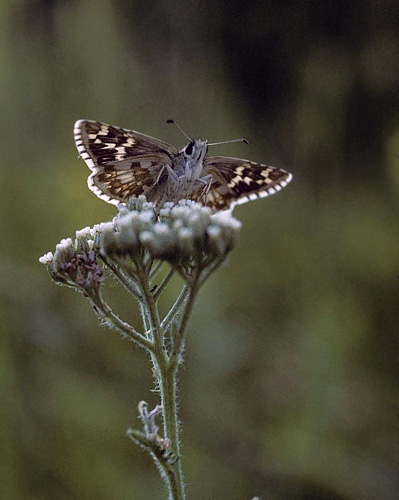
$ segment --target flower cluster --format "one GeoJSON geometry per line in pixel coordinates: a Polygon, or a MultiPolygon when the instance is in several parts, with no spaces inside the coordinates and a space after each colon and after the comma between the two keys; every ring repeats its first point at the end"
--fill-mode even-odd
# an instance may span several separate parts
{"type": "Polygon", "coordinates": [[[76,240],[64,239],[57,245],[54,255],[50,252],[41,257],[39,261],[46,265],[53,279],[59,283],[85,289],[104,280],[104,265],[98,262],[99,257],[104,261],[129,257],[133,260],[144,259],[147,255],[152,259],[169,262],[173,266],[179,267],[181,262],[196,265],[205,262],[209,263],[216,258],[225,256],[236,244],[241,226],[240,222],[233,217],[230,212],[221,212],[213,214],[210,209],[190,200],[182,200],[177,204],[167,203],[159,210],[151,203],[146,201],[144,195],[118,206],[119,212],[112,221],[96,225],[92,228],[88,227],[76,232],[76,240]]]}
{"type": "Polygon", "coordinates": [[[154,258],[167,261],[171,263],[207,256],[214,257],[228,253],[236,243],[241,225],[229,212],[220,212],[214,215],[210,209],[190,200],[181,200],[178,204],[166,203],[158,213],[152,203],[143,203],[139,206],[120,205],[118,214],[111,223],[101,225],[102,235],[102,249],[106,255],[128,255],[134,258],[144,249],[154,258]]]}
{"type": "Polygon", "coordinates": [[[99,233],[100,226],[96,226],[92,229],[88,227],[76,232],[76,238],[73,242],[72,238],[63,239],[56,247],[55,253],[49,252],[38,259],[41,263],[46,265],[53,279],[58,283],[72,286],[76,286],[81,289],[89,287],[94,283],[101,283],[104,279],[104,268],[97,262],[99,233]]]}

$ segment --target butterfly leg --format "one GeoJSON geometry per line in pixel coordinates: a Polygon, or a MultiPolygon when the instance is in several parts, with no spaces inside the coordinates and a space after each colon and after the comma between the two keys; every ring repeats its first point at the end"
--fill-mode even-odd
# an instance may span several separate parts
{"type": "Polygon", "coordinates": [[[181,193],[179,187],[180,183],[180,179],[178,175],[172,168],[169,164],[165,166],[168,174],[168,179],[166,180],[166,184],[165,188],[167,193],[168,200],[172,201],[176,201],[183,197],[184,197],[184,193],[181,193]]]}
{"type": "Polygon", "coordinates": [[[203,199],[204,201],[205,202],[210,189],[213,182],[213,178],[212,174],[209,174],[197,180],[198,183],[205,184],[203,188],[199,197],[199,199],[203,199]]]}
{"type": "Polygon", "coordinates": [[[178,182],[179,178],[178,176],[172,168],[168,165],[163,165],[160,170],[155,181],[155,184],[158,184],[162,175],[165,170],[166,169],[170,178],[171,178],[175,181],[178,182]]]}
{"type": "MultiPolygon", "coordinates": [[[[166,168],[170,178],[177,182],[179,181],[179,177],[176,173],[170,166],[171,165],[166,165],[166,168]]],[[[164,166],[163,168],[165,168],[164,166]]]]}
{"type": "Polygon", "coordinates": [[[165,165],[163,165],[159,172],[155,181],[155,184],[158,184],[160,180],[161,176],[165,169],[165,165]]]}

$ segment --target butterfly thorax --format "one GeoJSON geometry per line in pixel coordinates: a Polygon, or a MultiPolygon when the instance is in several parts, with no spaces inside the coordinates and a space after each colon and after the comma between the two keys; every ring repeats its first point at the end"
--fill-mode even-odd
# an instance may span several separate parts
{"type": "Polygon", "coordinates": [[[181,179],[189,183],[197,180],[202,176],[203,168],[203,162],[207,152],[209,142],[196,139],[191,141],[183,148],[179,154],[179,161],[177,163],[175,172],[181,179]]]}

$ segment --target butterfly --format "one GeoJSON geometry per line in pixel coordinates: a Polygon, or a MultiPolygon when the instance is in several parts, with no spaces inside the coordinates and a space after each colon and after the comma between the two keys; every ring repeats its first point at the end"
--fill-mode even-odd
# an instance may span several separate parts
{"type": "Polygon", "coordinates": [[[224,210],[245,202],[273,194],[285,187],[292,180],[292,175],[285,170],[241,159],[218,156],[207,156],[209,142],[198,139],[190,139],[187,145],[180,151],[167,143],[139,132],[89,120],[78,120],[74,127],[74,138],[78,152],[92,172],[88,179],[88,186],[97,196],[109,203],[116,205],[143,194],[148,200],[159,206],[168,201],[177,202],[181,199],[191,199],[210,207],[212,211],[224,210]]]}

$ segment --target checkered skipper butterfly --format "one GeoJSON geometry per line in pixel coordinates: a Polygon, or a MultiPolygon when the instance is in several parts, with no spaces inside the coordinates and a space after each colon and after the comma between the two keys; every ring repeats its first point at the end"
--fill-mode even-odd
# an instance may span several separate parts
{"type": "Polygon", "coordinates": [[[132,197],[143,194],[151,201],[159,206],[168,201],[176,202],[181,199],[190,199],[198,201],[216,211],[226,209],[245,202],[273,194],[285,187],[292,180],[292,175],[284,170],[241,159],[217,156],[207,156],[209,141],[188,138],[190,142],[180,151],[164,142],[138,132],[88,120],[77,120],[74,129],[75,142],[80,155],[92,171],[88,179],[88,186],[97,196],[109,203],[116,204],[127,201],[132,197]]]}

